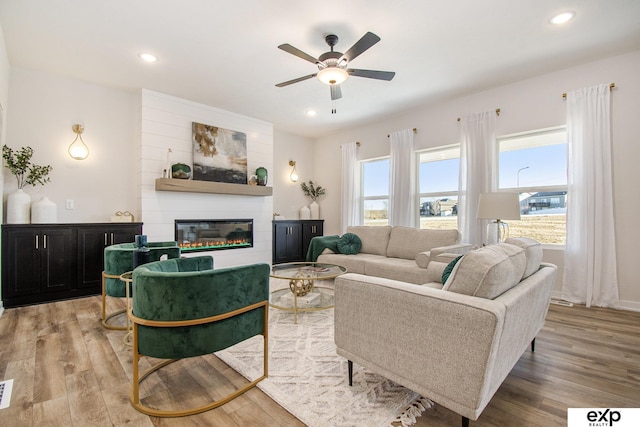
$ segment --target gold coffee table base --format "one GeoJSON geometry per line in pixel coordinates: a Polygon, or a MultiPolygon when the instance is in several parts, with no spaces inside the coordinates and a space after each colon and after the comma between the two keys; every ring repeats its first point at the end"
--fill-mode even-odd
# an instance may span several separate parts
{"type": "Polygon", "coordinates": [[[313,262],[297,262],[272,265],[271,277],[285,280],[290,284],[288,288],[279,289],[271,292],[270,305],[274,308],[294,313],[294,323],[297,325],[298,313],[326,310],[334,307],[333,289],[321,286],[315,286],[316,281],[331,280],[338,276],[347,272],[346,268],[338,265],[313,262]]]}

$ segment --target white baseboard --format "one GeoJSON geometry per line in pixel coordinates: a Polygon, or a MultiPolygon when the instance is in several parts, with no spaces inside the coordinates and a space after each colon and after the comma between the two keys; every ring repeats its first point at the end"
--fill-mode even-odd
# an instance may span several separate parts
{"type": "MultiPolygon", "coordinates": [[[[640,312],[640,302],[632,301],[625,301],[621,300],[620,303],[620,309],[629,311],[640,312]]],[[[561,291],[552,291],[551,298],[561,300],[561,291]]]]}

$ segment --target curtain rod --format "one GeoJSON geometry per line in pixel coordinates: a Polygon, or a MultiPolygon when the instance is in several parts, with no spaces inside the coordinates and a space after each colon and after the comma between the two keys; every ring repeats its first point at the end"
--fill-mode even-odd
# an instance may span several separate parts
{"type": "MultiPolygon", "coordinates": [[[[499,116],[501,111],[500,108],[497,108],[495,111],[498,116],[499,116]]],[[[460,123],[461,119],[459,116],[457,119],[458,123],[459,121],[460,123]]]]}
{"type": "MultiPolygon", "coordinates": [[[[611,90],[616,87],[615,83],[611,83],[609,86],[610,90],[611,90]]],[[[566,100],[567,96],[567,93],[563,93],[562,96],[562,98],[566,100]]]]}
{"type": "MultiPolygon", "coordinates": [[[[413,129],[414,134],[417,133],[417,128],[413,128],[412,131],[413,129]]],[[[390,135],[390,134],[388,134],[387,136],[389,139],[390,135]]]]}

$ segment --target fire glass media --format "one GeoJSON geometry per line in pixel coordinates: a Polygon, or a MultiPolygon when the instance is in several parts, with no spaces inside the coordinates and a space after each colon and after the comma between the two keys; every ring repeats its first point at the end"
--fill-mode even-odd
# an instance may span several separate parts
{"type": "Polygon", "coordinates": [[[217,220],[175,220],[175,239],[178,243],[183,253],[190,252],[218,250],[253,247],[253,219],[219,219],[217,220]]]}

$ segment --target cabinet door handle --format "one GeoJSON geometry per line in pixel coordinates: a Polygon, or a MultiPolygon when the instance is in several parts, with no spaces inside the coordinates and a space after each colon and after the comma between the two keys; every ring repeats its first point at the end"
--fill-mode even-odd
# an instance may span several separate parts
{"type": "Polygon", "coordinates": [[[114,233],[112,233],[114,232],[110,233],[111,241],[111,245],[115,244],[114,243],[114,233]]]}
{"type": "Polygon", "coordinates": [[[43,249],[47,249],[47,236],[45,233],[43,236],[43,249]]]}
{"type": "Polygon", "coordinates": [[[39,235],[36,234],[35,237],[35,249],[38,250],[39,248],[39,235]]]}
{"type": "Polygon", "coordinates": [[[107,246],[108,244],[107,238],[107,234],[105,231],[104,236],[104,245],[107,246]]]}

